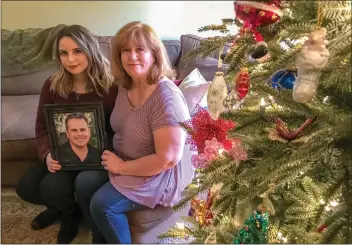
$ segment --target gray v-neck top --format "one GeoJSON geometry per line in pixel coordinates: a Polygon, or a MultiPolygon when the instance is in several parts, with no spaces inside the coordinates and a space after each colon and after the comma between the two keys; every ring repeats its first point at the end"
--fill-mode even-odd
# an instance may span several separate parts
{"type": "MultiPolygon", "coordinates": [[[[171,81],[164,77],[157,85],[155,89],[142,106],[135,108],[131,106],[127,96],[127,90],[120,86],[113,111],[110,120],[111,126],[114,131],[113,146],[115,151],[119,157],[126,161],[136,159],[156,153],[154,145],[153,131],[164,127],[173,126],[179,126],[179,123],[190,119],[188,108],[184,96],[178,87],[171,81]]],[[[116,175],[109,172],[110,181],[115,188],[122,194],[134,202],[153,208],[158,204],[165,206],[172,206],[180,200],[182,192],[191,181],[193,170],[192,164],[181,160],[176,166],[157,175],[149,177],[130,176],[116,175]]],[[[145,168],[148,168],[147,163],[145,168]]]]}

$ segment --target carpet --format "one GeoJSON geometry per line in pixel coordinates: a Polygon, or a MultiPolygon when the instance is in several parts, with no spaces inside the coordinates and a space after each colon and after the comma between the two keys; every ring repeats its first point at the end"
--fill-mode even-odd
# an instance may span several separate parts
{"type": "MultiPolygon", "coordinates": [[[[35,216],[45,209],[43,206],[33,205],[23,201],[17,196],[15,190],[12,188],[1,188],[1,244],[55,244],[60,225],[59,223],[54,224],[44,229],[37,231],[31,229],[30,224],[35,216]]],[[[72,243],[75,244],[91,244],[91,233],[87,227],[81,224],[78,234],[72,243]]]]}

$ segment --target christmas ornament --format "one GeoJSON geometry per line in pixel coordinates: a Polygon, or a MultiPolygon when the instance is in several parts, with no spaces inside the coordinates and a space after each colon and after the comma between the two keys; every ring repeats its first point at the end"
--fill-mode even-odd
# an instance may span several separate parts
{"type": "Polygon", "coordinates": [[[275,125],[275,130],[273,129],[266,129],[269,133],[269,139],[274,140],[280,141],[284,143],[297,139],[304,129],[313,123],[316,119],[316,117],[313,117],[306,120],[298,129],[294,130],[289,130],[286,123],[281,120],[281,119],[277,117],[277,118],[274,119],[275,125]]]}
{"type": "Polygon", "coordinates": [[[191,150],[195,150],[198,149],[198,153],[204,152],[205,144],[205,140],[211,140],[215,137],[218,142],[222,144],[225,150],[228,150],[232,148],[232,141],[227,138],[227,131],[234,128],[236,126],[232,120],[227,120],[221,119],[213,120],[210,116],[208,111],[201,107],[197,105],[194,114],[191,119],[184,122],[180,124],[186,128],[189,133],[187,138],[186,143],[191,145],[191,150]]]}
{"type": "Polygon", "coordinates": [[[223,148],[222,144],[218,142],[216,138],[215,137],[211,140],[205,140],[205,144],[204,153],[200,153],[197,155],[193,155],[191,158],[192,165],[196,168],[207,168],[212,160],[216,158],[219,154],[223,148]]]}
{"type": "Polygon", "coordinates": [[[194,217],[200,226],[207,226],[211,224],[213,219],[213,213],[211,209],[211,208],[213,201],[214,195],[209,190],[206,201],[202,200],[200,200],[197,198],[193,198],[191,201],[191,207],[189,213],[190,216],[194,217]]]}
{"type": "Polygon", "coordinates": [[[224,108],[232,110],[236,110],[240,109],[240,108],[243,103],[245,98],[249,91],[250,85],[250,81],[248,72],[248,68],[242,68],[241,71],[237,75],[234,80],[234,84],[233,89],[231,89],[229,94],[227,96],[224,101],[224,108]]]}
{"type": "Polygon", "coordinates": [[[235,86],[237,93],[237,94],[241,100],[244,99],[249,91],[250,85],[250,80],[248,70],[248,68],[242,68],[239,74],[236,76],[235,81],[235,86]]]}
{"type": "Polygon", "coordinates": [[[247,152],[245,148],[243,147],[242,142],[240,138],[236,138],[232,139],[232,145],[233,145],[232,149],[228,152],[230,156],[234,161],[234,162],[239,163],[239,161],[244,160],[246,160],[248,156],[247,157],[247,152]]]}
{"type": "Polygon", "coordinates": [[[196,168],[207,168],[212,159],[209,155],[202,153],[197,154],[199,155],[193,155],[191,158],[192,165],[196,168]]]}
{"type": "Polygon", "coordinates": [[[240,229],[238,233],[235,237],[234,240],[234,244],[262,244],[267,243],[268,220],[269,216],[269,212],[263,212],[257,208],[245,222],[243,228],[240,229]]]}
{"type": "Polygon", "coordinates": [[[234,244],[262,244],[267,243],[268,221],[270,215],[274,215],[275,211],[272,203],[269,198],[269,194],[273,191],[274,184],[268,184],[268,190],[264,192],[261,196],[263,198],[263,202],[257,206],[256,210],[252,213],[250,217],[245,221],[243,226],[236,235],[234,239],[234,244]]]}
{"type": "Polygon", "coordinates": [[[301,103],[306,103],[311,101],[315,94],[317,89],[319,79],[321,75],[321,70],[325,67],[328,62],[330,54],[328,49],[326,47],[327,42],[326,37],[327,30],[325,28],[321,28],[309,34],[309,39],[304,43],[301,51],[297,55],[296,60],[296,64],[298,68],[298,74],[297,79],[294,85],[293,90],[292,96],[294,101],[301,103]]]}
{"type": "Polygon", "coordinates": [[[287,89],[292,89],[296,80],[297,73],[295,70],[291,69],[281,69],[276,72],[270,77],[271,85],[273,88],[278,89],[282,88],[287,89]]]}
{"type": "Polygon", "coordinates": [[[326,231],[326,230],[328,226],[325,224],[323,224],[320,226],[319,227],[317,230],[319,233],[326,231]]]}
{"type": "Polygon", "coordinates": [[[283,14],[279,7],[280,7],[280,0],[274,0],[270,2],[244,1],[234,1],[234,9],[236,16],[243,24],[243,26],[240,31],[240,36],[247,32],[251,32],[256,42],[254,49],[251,55],[253,59],[262,59],[267,58],[264,56],[268,56],[268,50],[267,45],[260,33],[257,30],[257,28],[269,25],[277,22],[283,14]]]}
{"type": "Polygon", "coordinates": [[[214,120],[218,119],[219,116],[222,111],[224,111],[224,107],[223,102],[226,97],[228,93],[227,86],[225,81],[223,72],[216,72],[213,80],[208,90],[207,99],[207,103],[210,114],[210,115],[214,120]]]}
{"type": "Polygon", "coordinates": [[[227,96],[224,101],[224,107],[227,109],[232,110],[236,110],[240,109],[242,104],[243,104],[244,100],[241,100],[237,93],[235,89],[231,89],[230,93],[227,96]]]}
{"type": "Polygon", "coordinates": [[[275,186],[273,183],[269,183],[271,184],[268,184],[268,190],[261,194],[260,196],[262,199],[262,205],[261,203],[258,207],[261,211],[266,212],[266,211],[269,212],[270,215],[275,215],[276,212],[274,206],[269,197],[269,194],[273,192],[275,186]]]}

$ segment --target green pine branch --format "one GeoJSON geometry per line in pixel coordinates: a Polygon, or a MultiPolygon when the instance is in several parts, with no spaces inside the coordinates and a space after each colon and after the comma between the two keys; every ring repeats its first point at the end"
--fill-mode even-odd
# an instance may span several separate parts
{"type": "MultiPolygon", "coordinates": [[[[253,61],[248,58],[254,47],[255,41],[250,33],[239,36],[234,33],[229,33],[224,37],[205,38],[198,48],[190,52],[186,57],[209,55],[216,59],[220,45],[225,44],[230,46],[223,62],[229,64],[229,69],[226,73],[225,80],[232,89],[235,83],[235,78],[243,67],[247,67],[249,71],[251,87],[239,110],[231,110],[221,113],[221,118],[234,121],[236,125],[235,129],[228,132],[228,137],[240,137],[248,153],[248,160],[235,165],[226,153],[220,158],[213,161],[209,167],[200,171],[197,177],[199,184],[195,179],[185,192],[182,200],[175,207],[183,206],[200,193],[206,191],[214,184],[222,183],[218,198],[212,203],[215,216],[214,224],[217,232],[217,241],[223,243],[232,243],[234,234],[243,226],[243,222],[261,201],[260,196],[268,189],[268,184],[274,184],[274,189],[270,196],[276,211],[275,216],[270,217],[268,237],[270,243],[284,243],[278,236],[278,232],[287,239],[287,243],[347,243],[351,241],[349,230],[352,218],[352,181],[352,135],[351,118],[352,106],[351,65],[351,1],[282,1],[284,15],[276,24],[258,28],[268,46],[270,58],[264,61],[253,61]],[[272,75],[279,70],[294,67],[297,53],[301,51],[304,39],[309,33],[317,28],[319,5],[322,9],[322,27],[327,28],[327,37],[330,56],[327,66],[322,70],[315,96],[311,102],[302,104],[293,101],[291,89],[274,89],[271,83],[272,75]],[[289,130],[296,130],[307,118],[316,117],[315,121],[294,140],[283,142],[271,139],[274,133],[278,134],[274,120],[277,116],[286,122],[289,130]],[[267,104],[264,116],[259,113],[259,102],[263,96],[267,104]],[[330,204],[338,200],[339,204],[334,207],[330,204]]],[[[243,25],[236,19],[223,19],[221,25],[208,25],[200,31],[212,30],[223,31],[230,25],[243,25]]],[[[209,227],[195,228],[189,234],[195,237],[196,242],[203,243],[209,234],[209,227]]]]}

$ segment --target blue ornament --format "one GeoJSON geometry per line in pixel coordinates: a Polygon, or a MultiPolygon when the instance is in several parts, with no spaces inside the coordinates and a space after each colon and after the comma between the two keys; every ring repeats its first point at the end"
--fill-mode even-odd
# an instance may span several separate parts
{"type": "Polygon", "coordinates": [[[284,88],[287,89],[293,89],[294,84],[296,80],[297,75],[297,71],[292,69],[281,69],[274,73],[270,78],[271,86],[276,89],[284,88]]]}

